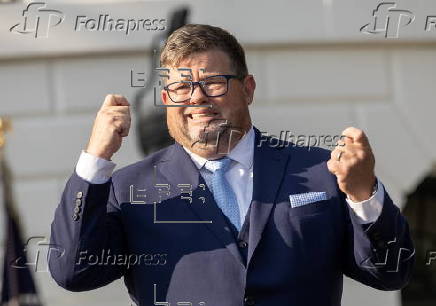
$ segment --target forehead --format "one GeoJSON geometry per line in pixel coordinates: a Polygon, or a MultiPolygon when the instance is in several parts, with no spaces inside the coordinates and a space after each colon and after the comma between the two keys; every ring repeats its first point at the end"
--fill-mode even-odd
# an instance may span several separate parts
{"type": "MultiPolygon", "coordinates": [[[[193,73],[205,73],[200,70],[205,69],[206,74],[211,73],[229,73],[232,71],[231,66],[231,61],[228,55],[224,51],[218,50],[211,50],[207,51],[193,53],[186,57],[181,60],[179,64],[171,69],[171,74],[175,73],[180,74],[179,68],[191,68],[193,73]]],[[[185,73],[189,73],[186,70],[185,73]]]]}

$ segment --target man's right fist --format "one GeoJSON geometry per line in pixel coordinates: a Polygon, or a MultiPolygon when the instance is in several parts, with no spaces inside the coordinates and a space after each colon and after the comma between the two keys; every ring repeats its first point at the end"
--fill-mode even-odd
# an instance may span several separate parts
{"type": "Polygon", "coordinates": [[[126,98],[120,95],[111,95],[107,95],[102,106],[98,112],[94,123],[90,139],[86,151],[88,153],[98,157],[110,160],[114,153],[118,151],[122,142],[122,137],[128,136],[131,122],[130,111],[130,105],[126,98]]]}

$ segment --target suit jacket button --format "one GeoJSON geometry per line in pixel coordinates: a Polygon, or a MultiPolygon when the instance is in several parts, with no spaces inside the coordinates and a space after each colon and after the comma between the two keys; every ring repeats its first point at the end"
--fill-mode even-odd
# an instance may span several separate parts
{"type": "Polygon", "coordinates": [[[74,214],[72,218],[73,218],[74,221],[80,220],[78,219],[80,218],[78,214],[74,214]]]}
{"type": "Polygon", "coordinates": [[[79,207],[83,204],[82,203],[81,199],[76,199],[75,203],[77,207],[79,207]]]}
{"type": "Polygon", "coordinates": [[[76,206],[74,209],[74,213],[76,214],[80,213],[81,209],[81,208],[76,206]]]}
{"type": "Polygon", "coordinates": [[[239,247],[242,248],[246,248],[248,245],[249,244],[245,241],[241,240],[239,242],[239,247]]]}
{"type": "Polygon", "coordinates": [[[79,191],[78,193],[77,191],[76,197],[77,199],[81,199],[83,195],[83,192],[79,191]]]}
{"type": "Polygon", "coordinates": [[[244,299],[244,301],[245,305],[251,306],[256,304],[255,303],[255,302],[253,298],[249,296],[246,296],[244,299]]]}

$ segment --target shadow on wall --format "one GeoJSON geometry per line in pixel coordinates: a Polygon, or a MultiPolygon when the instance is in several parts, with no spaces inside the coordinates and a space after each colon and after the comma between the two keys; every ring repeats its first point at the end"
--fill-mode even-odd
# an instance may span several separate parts
{"type": "Polygon", "coordinates": [[[407,196],[406,204],[403,212],[409,223],[412,236],[416,250],[416,261],[411,280],[408,286],[402,290],[402,306],[436,306],[436,221],[436,163],[432,171],[419,183],[415,191],[411,193],[407,196]]]}

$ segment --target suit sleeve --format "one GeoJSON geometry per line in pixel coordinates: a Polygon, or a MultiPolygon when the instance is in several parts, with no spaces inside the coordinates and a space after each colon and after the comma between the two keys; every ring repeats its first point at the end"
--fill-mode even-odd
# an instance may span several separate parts
{"type": "Polygon", "coordinates": [[[398,208],[392,201],[387,192],[385,192],[383,207],[380,215],[377,220],[373,223],[363,225],[359,223],[358,218],[347,204],[347,208],[346,257],[344,261],[344,274],[360,282],[377,289],[384,290],[398,290],[406,286],[409,280],[415,259],[415,250],[410,236],[408,223],[398,208]]]}
{"type": "Polygon", "coordinates": [[[105,285],[123,276],[127,270],[124,259],[127,253],[126,240],[121,219],[121,212],[114,195],[112,179],[103,184],[92,184],[81,178],[74,172],[68,181],[62,195],[61,201],[56,210],[51,227],[50,251],[48,257],[49,269],[52,276],[61,287],[71,291],[80,291],[91,290],[105,285]],[[119,261],[119,255],[121,255],[121,261],[119,261]]]}

